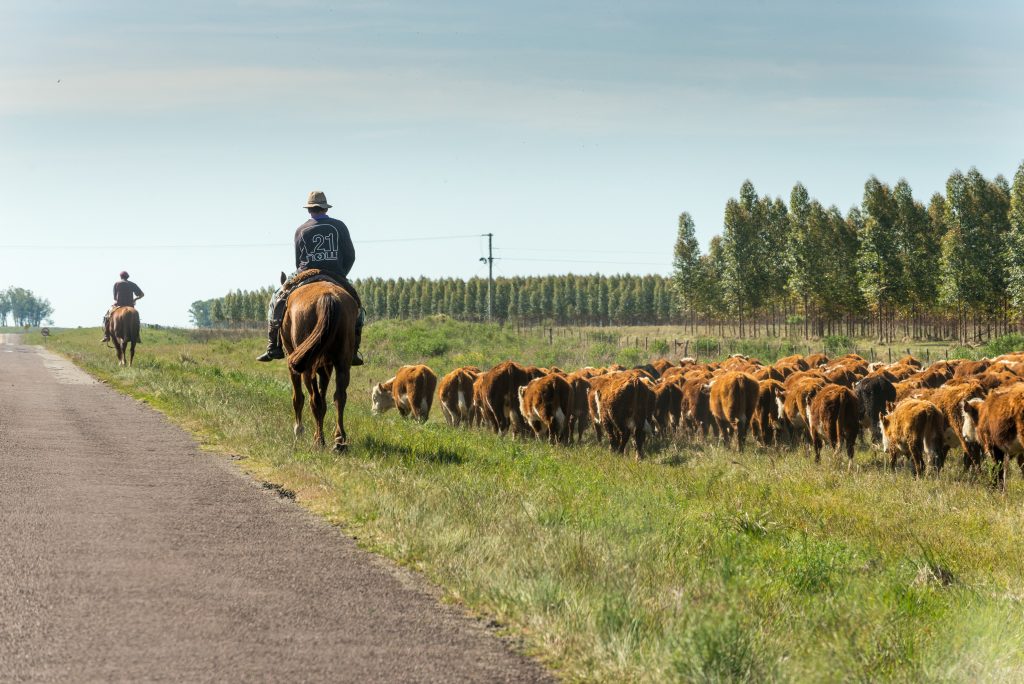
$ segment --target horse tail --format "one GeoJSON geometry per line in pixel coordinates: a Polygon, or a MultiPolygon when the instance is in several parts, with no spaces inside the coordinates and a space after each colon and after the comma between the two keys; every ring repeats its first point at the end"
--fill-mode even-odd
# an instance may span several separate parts
{"type": "Polygon", "coordinates": [[[130,341],[134,343],[140,343],[140,331],[141,325],[140,318],[136,310],[131,318],[130,329],[130,341]]]}
{"type": "Polygon", "coordinates": [[[340,319],[341,304],[335,297],[324,295],[318,299],[316,306],[316,324],[311,332],[294,350],[288,357],[287,361],[292,372],[301,374],[309,370],[315,361],[330,342],[330,333],[340,319]]]}

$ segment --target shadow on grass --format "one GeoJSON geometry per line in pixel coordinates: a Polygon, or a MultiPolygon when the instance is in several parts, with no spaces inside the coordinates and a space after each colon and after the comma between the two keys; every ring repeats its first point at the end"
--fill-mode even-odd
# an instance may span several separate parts
{"type": "Polygon", "coordinates": [[[396,455],[407,458],[448,465],[459,465],[464,462],[464,458],[459,452],[447,447],[412,445],[393,440],[381,438],[371,435],[361,438],[362,445],[373,455],[392,456],[396,455]]]}

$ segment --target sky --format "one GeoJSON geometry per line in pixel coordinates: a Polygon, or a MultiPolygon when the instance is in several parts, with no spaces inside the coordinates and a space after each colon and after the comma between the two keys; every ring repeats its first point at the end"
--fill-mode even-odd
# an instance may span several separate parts
{"type": "Polygon", "coordinates": [[[868,176],[892,183],[904,177],[924,203],[956,168],[1011,177],[1024,157],[1024,4],[1017,1],[800,2],[784,0],[482,3],[470,2],[260,0],[160,2],[0,0],[0,287],[22,286],[51,301],[58,326],[97,326],[122,268],[147,292],[139,307],[144,324],[187,325],[190,302],[274,284],[279,272],[294,269],[293,237],[308,191],[321,188],[350,230],[358,253],[351,277],[485,277],[486,233],[494,233],[496,275],[564,273],[669,273],[679,212],[692,213],[702,245],[721,230],[724,203],[750,178],[759,193],[786,198],[798,180],[819,201],[846,209],[859,203],[868,176]]]}

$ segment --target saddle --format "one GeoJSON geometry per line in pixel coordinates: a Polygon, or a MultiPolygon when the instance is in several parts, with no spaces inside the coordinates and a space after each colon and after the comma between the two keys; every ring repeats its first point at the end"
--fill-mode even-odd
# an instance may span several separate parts
{"type": "Polygon", "coordinates": [[[362,308],[361,300],[352,283],[346,278],[335,275],[320,269],[312,268],[301,271],[290,278],[283,285],[283,290],[286,298],[299,287],[317,282],[329,282],[339,286],[351,295],[356,302],[358,307],[362,308]]]}

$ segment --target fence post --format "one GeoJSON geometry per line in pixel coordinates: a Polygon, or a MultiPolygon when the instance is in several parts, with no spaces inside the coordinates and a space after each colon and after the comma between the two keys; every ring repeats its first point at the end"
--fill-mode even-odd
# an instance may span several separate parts
{"type": "Polygon", "coordinates": [[[549,345],[554,343],[553,342],[553,329],[551,328],[550,327],[548,331],[549,335],[549,345]]]}
{"type": "Polygon", "coordinates": [[[891,364],[892,362],[892,350],[890,346],[888,349],[888,363],[891,364]]]}

